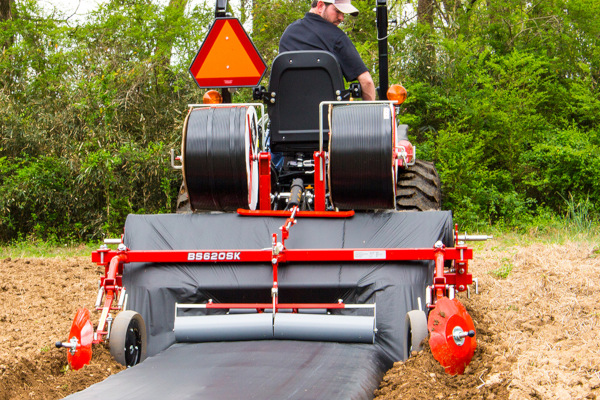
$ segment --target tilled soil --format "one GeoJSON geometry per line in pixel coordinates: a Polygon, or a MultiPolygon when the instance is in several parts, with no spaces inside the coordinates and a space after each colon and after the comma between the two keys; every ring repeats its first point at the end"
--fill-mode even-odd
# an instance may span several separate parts
{"type": "MultiPolygon", "coordinates": [[[[377,400],[408,399],[600,399],[600,324],[600,250],[592,244],[581,242],[542,245],[537,243],[518,246],[501,246],[491,241],[476,249],[471,271],[479,280],[479,294],[459,297],[473,318],[477,330],[478,346],[473,360],[463,375],[454,377],[447,375],[433,358],[428,346],[404,363],[399,362],[387,373],[375,395],[377,400]]],[[[92,307],[95,300],[98,280],[104,270],[90,262],[88,257],[70,258],[22,259],[0,258],[0,400],[17,399],[60,399],[71,393],[79,391],[123,369],[113,361],[108,350],[100,345],[94,346],[92,363],[75,372],[67,367],[65,350],[53,348],[56,341],[66,340],[77,307],[92,307]]],[[[93,314],[92,320],[97,321],[99,315],[93,314]]]]}
{"type": "Polygon", "coordinates": [[[461,298],[474,321],[478,337],[478,346],[473,359],[463,375],[454,377],[445,374],[442,367],[434,360],[428,347],[404,363],[398,363],[388,372],[376,393],[376,400],[412,399],[600,399],[600,306],[600,252],[598,248],[586,243],[573,243],[545,245],[537,244],[501,248],[490,242],[475,252],[475,259],[471,264],[471,272],[479,279],[479,294],[461,298]]]}
{"type": "MultiPolygon", "coordinates": [[[[76,309],[80,307],[93,308],[99,280],[104,268],[89,262],[89,258],[17,259],[5,258],[0,261],[0,400],[17,399],[60,399],[102,380],[123,368],[112,359],[109,350],[100,345],[94,346],[92,363],[78,371],[70,370],[67,365],[65,349],[55,349],[54,342],[66,341],[76,309]]],[[[94,315],[92,320],[97,321],[99,315],[94,315]]]]}

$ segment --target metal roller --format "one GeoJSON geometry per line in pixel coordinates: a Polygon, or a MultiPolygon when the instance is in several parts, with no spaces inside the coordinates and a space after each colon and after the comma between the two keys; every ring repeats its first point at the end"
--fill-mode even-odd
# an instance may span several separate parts
{"type": "Polygon", "coordinates": [[[339,209],[371,210],[378,209],[395,209],[396,179],[393,157],[395,127],[393,106],[385,103],[358,106],[334,106],[330,112],[331,130],[329,144],[329,162],[328,169],[331,199],[335,207],[339,209]]]}
{"type": "Polygon", "coordinates": [[[374,343],[375,335],[375,318],[370,316],[356,316],[313,314],[287,313],[276,313],[273,324],[273,315],[269,313],[255,313],[251,314],[239,314],[175,317],[174,330],[176,341],[181,342],[238,341],[271,339],[363,343],[374,343]]]}
{"type": "Polygon", "coordinates": [[[275,317],[274,332],[275,339],[290,340],[327,341],[357,343],[374,343],[375,335],[375,318],[370,316],[323,315],[315,314],[283,313],[277,313],[275,317]]]}
{"type": "Polygon", "coordinates": [[[255,313],[253,314],[217,315],[175,317],[174,330],[176,341],[181,342],[236,341],[273,339],[273,316],[269,313],[255,313]]]}
{"type": "Polygon", "coordinates": [[[225,107],[207,107],[195,108],[190,111],[184,124],[182,145],[183,165],[183,176],[193,210],[230,211],[240,208],[255,209],[258,195],[258,178],[257,162],[254,156],[257,152],[258,137],[256,113],[253,107],[243,106],[229,106],[225,107]]]}

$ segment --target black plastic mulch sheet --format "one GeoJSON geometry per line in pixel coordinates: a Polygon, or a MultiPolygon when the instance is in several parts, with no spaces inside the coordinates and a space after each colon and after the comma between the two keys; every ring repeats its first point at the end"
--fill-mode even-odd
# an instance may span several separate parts
{"type": "Polygon", "coordinates": [[[83,391],[66,398],[72,400],[109,399],[195,399],[225,400],[248,399],[304,399],[308,400],[323,399],[373,399],[373,390],[378,387],[386,367],[377,351],[373,351],[373,346],[317,342],[285,341],[250,341],[246,342],[221,342],[186,344],[177,344],[134,367],[119,373],[83,391]]]}
{"type": "MultiPolygon", "coordinates": [[[[408,311],[418,308],[418,297],[424,302],[425,287],[432,282],[433,262],[369,262],[355,263],[315,263],[279,264],[279,302],[334,302],[343,297],[345,303],[376,303],[377,334],[374,345],[283,341],[226,342],[176,345],[173,330],[176,303],[204,303],[211,299],[216,302],[270,302],[273,269],[269,263],[261,264],[218,263],[212,264],[159,264],[137,263],[125,265],[124,282],[129,297],[127,307],[140,313],[146,322],[148,334],[148,356],[153,356],[166,349],[163,353],[86,390],[76,399],[99,398],[101,393],[116,395],[111,389],[121,384],[130,395],[119,398],[207,398],[213,399],[272,398],[298,399],[319,398],[338,399],[371,398],[384,372],[394,362],[405,358],[404,342],[405,316],[408,311]]],[[[449,246],[454,244],[451,212],[382,212],[378,213],[358,213],[350,218],[298,218],[285,244],[288,249],[391,248],[432,248],[439,239],[449,246]]],[[[247,217],[226,213],[203,214],[131,215],[126,220],[124,243],[132,250],[226,250],[271,248],[272,233],[278,233],[286,218],[247,217]]]]}

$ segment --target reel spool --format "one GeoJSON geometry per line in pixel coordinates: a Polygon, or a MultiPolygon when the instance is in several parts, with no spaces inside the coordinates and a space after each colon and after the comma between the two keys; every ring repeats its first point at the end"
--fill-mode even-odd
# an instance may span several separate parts
{"type": "Polygon", "coordinates": [[[339,209],[369,210],[380,209],[395,209],[396,187],[396,174],[393,157],[393,147],[395,143],[395,120],[393,106],[387,104],[377,104],[338,106],[332,108],[330,114],[330,127],[328,177],[332,204],[339,209]]]}
{"type": "Polygon", "coordinates": [[[229,105],[216,107],[203,107],[191,109],[184,123],[182,146],[184,183],[188,191],[191,208],[195,210],[220,211],[234,211],[239,208],[256,209],[258,197],[258,161],[256,156],[258,152],[258,123],[254,107],[229,105]]]}

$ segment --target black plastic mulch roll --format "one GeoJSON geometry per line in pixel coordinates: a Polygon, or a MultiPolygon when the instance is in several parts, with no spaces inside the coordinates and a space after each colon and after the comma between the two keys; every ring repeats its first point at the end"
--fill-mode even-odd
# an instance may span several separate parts
{"type": "Polygon", "coordinates": [[[247,208],[249,203],[248,189],[248,175],[249,171],[248,154],[251,141],[247,121],[248,107],[242,106],[203,108],[193,109],[188,116],[184,127],[182,148],[183,160],[183,175],[188,192],[192,210],[233,211],[240,207],[247,208]]]}
{"type": "Polygon", "coordinates": [[[393,119],[391,107],[387,104],[360,105],[339,106],[332,108],[331,121],[331,133],[329,145],[329,185],[332,201],[335,207],[342,209],[371,210],[378,209],[395,209],[395,178],[393,170],[393,119]]]}

